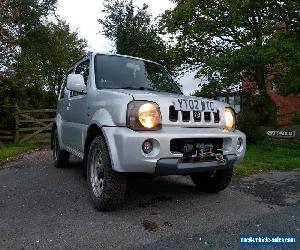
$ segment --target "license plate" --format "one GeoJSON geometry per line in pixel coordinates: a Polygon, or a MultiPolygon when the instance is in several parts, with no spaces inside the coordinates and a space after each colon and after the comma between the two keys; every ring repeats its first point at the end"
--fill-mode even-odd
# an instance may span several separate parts
{"type": "Polygon", "coordinates": [[[180,98],[175,101],[175,110],[188,111],[195,111],[210,112],[214,112],[216,108],[214,102],[210,100],[204,99],[186,99],[180,98]]]}

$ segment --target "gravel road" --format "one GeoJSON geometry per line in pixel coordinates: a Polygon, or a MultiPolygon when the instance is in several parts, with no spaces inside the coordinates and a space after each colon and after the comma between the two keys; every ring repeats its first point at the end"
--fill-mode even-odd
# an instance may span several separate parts
{"type": "Polygon", "coordinates": [[[207,194],[199,192],[192,184],[189,177],[176,176],[153,179],[147,176],[136,175],[129,178],[128,190],[125,203],[118,211],[101,213],[92,206],[87,190],[86,182],[81,175],[80,161],[72,159],[68,167],[61,169],[54,168],[51,159],[51,151],[43,150],[24,155],[18,159],[0,166],[0,249],[160,249],[242,249],[239,245],[239,234],[296,234],[299,240],[300,230],[300,169],[287,172],[275,172],[261,173],[240,178],[235,177],[230,187],[221,193],[217,194],[207,194]]]}

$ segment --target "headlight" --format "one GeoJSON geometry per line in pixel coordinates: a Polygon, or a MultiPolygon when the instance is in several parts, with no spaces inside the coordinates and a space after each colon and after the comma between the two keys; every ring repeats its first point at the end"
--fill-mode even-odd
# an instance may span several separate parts
{"type": "Polygon", "coordinates": [[[231,108],[225,108],[225,126],[227,130],[232,131],[235,129],[236,122],[235,119],[235,113],[233,109],[231,108]]]}
{"type": "Polygon", "coordinates": [[[127,113],[127,127],[128,127],[134,130],[157,130],[161,128],[161,115],[159,107],[156,103],[152,102],[144,101],[133,101],[128,104],[127,113]]]}

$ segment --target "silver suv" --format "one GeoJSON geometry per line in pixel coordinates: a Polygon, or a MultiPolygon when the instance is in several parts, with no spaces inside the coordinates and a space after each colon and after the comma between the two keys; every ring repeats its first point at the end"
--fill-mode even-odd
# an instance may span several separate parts
{"type": "Polygon", "coordinates": [[[123,200],[126,188],[126,173],[148,173],[156,176],[169,175],[190,175],[193,182],[200,190],[208,192],[218,192],[226,188],[230,183],[234,164],[243,159],[246,147],[246,139],[243,133],[235,129],[235,111],[225,103],[207,99],[185,96],[166,70],[159,64],[146,60],[127,56],[89,53],[70,68],[61,89],[57,105],[57,113],[54,124],[52,140],[53,156],[55,166],[60,168],[66,166],[71,154],[83,159],[83,172],[87,178],[89,190],[95,206],[102,211],[115,209],[123,200]]]}

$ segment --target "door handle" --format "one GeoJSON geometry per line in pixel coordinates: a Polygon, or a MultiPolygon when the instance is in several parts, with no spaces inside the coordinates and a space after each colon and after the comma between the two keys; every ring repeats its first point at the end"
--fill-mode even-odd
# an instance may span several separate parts
{"type": "Polygon", "coordinates": [[[68,104],[66,104],[67,111],[68,109],[69,111],[71,106],[69,102],[68,104]]]}

